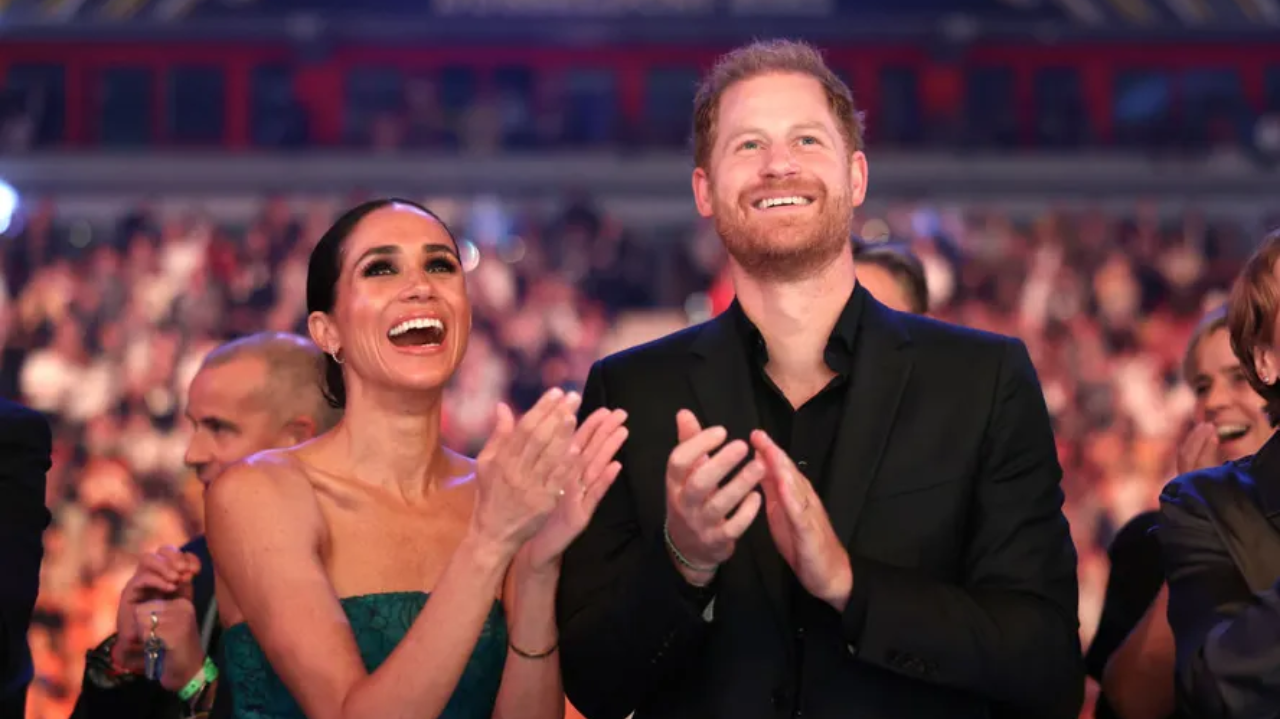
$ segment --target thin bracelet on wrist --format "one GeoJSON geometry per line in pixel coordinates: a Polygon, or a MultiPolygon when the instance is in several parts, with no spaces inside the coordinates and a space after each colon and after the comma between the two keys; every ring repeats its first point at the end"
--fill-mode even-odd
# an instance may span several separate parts
{"type": "Polygon", "coordinates": [[[715,572],[718,568],[718,564],[708,565],[699,565],[692,562],[685,557],[675,546],[670,535],[667,520],[664,520],[663,530],[664,540],[667,548],[675,559],[683,566],[688,569],[695,572],[709,574],[715,572]]]}
{"type": "Polygon", "coordinates": [[[529,652],[520,648],[515,644],[509,640],[508,644],[511,650],[517,655],[524,659],[537,660],[544,659],[550,656],[558,650],[558,640],[549,648],[540,652],[529,652]]]}

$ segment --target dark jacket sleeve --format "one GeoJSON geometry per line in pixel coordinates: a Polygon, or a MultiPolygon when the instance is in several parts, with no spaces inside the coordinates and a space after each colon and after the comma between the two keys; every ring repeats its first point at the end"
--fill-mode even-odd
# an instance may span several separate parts
{"type": "MultiPolygon", "coordinates": [[[[566,552],[558,596],[558,618],[561,634],[561,657],[565,689],[574,706],[591,719],[622,719],[643,704],[652,691],[693,657],[705,631],[702,613],[712,597],[709,590],[697,590],[685,582],[667,555],[662,536],[645,537],[639,526],[624,449],[621,456],[623,472],[603,499],[584,534],[566,552]]],[[[582,418],[600,407],[609,407],[605,364],[597,363],[590,371],[583,393],[582,418]]],[[[661,477],[641,480],[661,482],[661,477]]]]}
{"type": "Polygon", "coordinates": [[[1280,705],[1280,584],[1255,594],[1246,583],[1211,520],[1204,500],[1185,475],[1167,486],[1161,496],[1162,527],[1159,533],[1170,587],[1168,618],[1176,641],[1178,706],[1188,715],[1225,718],[1272,717],[1280,705]]]}
{"type": "Polygon", "coordinates": [[[1076,553],[1062,509],[1061,472],[1047,410],[1035,371],[1023,343],[1010,340],[1002,359],[973,496],[963,578],[958,584],[947,583],[860,557],[851,557],[855,584],[842,621],[850,653],[893,672],[976,693],[1019,710],[1021,716],[1075,718],[1083,702],[1084,678],[1078,631],[1076,553]]]}
{"type": "Polygon", "coordinates": [[[1098,626],[1085,658],[1087,674],[1101,683],[1108,660],[1124,642],[1142,619],[1163,586],[1164,578],[1160,543],[1154,532],[1159,519],[1158,510],[1137,515],[1122,527],[1111,543],[1109,550],[1110,567],[1102,611],[1098,626]]]}
{"type": "Polygon", "coordinates": [[[81,691],[70,719],[113,719],[119,717],[130,717],[140,719],[176,719],[182,716],[184,707],[176,694],[167,691],[158,683],[139,676],[113,676],[110,663],[110,647],[115,639],[114,634],[88,653],[81,691]]]}
{"type": "Polygon", "coordinates": [[[33,676],[27,634],[38,593],[40,568],[43,557],[43,533],[51,519],[45,503],[46,474],[51,464],[52,439],[48,421],[37,412],[0,399],[0,700],[10,694],[23,692],[33,676]]]}

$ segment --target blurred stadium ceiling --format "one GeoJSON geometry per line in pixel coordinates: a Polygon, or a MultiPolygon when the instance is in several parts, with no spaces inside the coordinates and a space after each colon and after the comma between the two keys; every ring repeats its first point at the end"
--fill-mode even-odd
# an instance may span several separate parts
{"type": "MultiPolygon", "coordinates": [[[[1176,25],[1192,29],[1233,28],[1237,27],[1280,26],[1280,4],[1275,0],[1054,0],[1073,21],[1089,25],[1120,24],[1141,28],[1164,25],[1176,25]]],[[[1008,5],[1023,8],[1040,4],[1049,0],[1004,0],[1008,5]]]]}
{"type": "Polygon", "coordinates": [[[0,37],[198,37],[243,39],[277,37],[306,40],[377,39],[405,42],[537,41],[581,44],[631,42],[719,43],[763,36],[803,36],[818,42],[943,38],[960,42],[984,38],[1105,39],[1274,37],[1280,42],[1280,0],[0,0],[0,37]]]}

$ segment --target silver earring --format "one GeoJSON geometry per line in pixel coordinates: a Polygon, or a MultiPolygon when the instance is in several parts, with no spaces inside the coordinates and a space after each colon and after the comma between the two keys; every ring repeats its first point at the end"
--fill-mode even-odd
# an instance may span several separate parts
{"type": "Polygon", "coordinates": [[[342,365],[343,361],[339,355],[341,350],[335,350],[331,352],[330,351],[330,355],[337,364],[342,365]]]}

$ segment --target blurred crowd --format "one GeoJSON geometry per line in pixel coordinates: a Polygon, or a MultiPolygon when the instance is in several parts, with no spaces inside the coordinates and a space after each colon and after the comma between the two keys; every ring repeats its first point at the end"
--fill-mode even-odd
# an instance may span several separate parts
{"type": "MultiPolygon", "coordinates": [[[[54,525],[48,530],[40,599],[31,638],[38,676],[29,703],[31,719],[65,719],[78,693],[85,652],[114,630],[115,604],[140,552],[182,543],[202,528],[200,485],[181,465],[185,445],[184,392],[204,353],[224,339],[262,329],[304,331],[304,290],[308,253],[341,207],[328,201],[273,198],[252,223],[227,223],[198,211],[165,214],[141,204],[107,227],[64,216],[48,201],[33,203],[0,243],[0,391],[49,414],[55,423],[55,462],[47,480],[54,525]]],[[[1258,228],[1189,212],[1174,221],[1159,217],[1154,205],[1137,205],[1124,216],[1086,210],[1017,218],[997,209],[948,209],[905,203],[858,219],[858,234],[870,240],[890,238],[908,243],[926,267],[932,313],[946,320],[1021,337],[1031,350],[1055,424],[1072,528],[1080,555],[1082,640],[1089,642],[1100,611],[1107,572],[1106,544],[1128,517],[1154,506],[1159,488],[1173,475],[1174,449],[1187,428],[1194,397],[1179,376],[1186,339],[1202,312],[1218,302],[1259,233],[1258,228]]],[[[693,223],[665,241],[629,231],[584,199],[569,199],[555,212],[538,213],[486,199],[465,202],[426,199],[466,241],[463,252],[476,319],[464,365],[448,391],[445,428],[450,446],[474,453],[485,439],[494,405],[503,398],[525,408],[549,385],[575,386],[598,357],[702,319],[723,305],[723,251],[711,227],[693,223]]]]}

